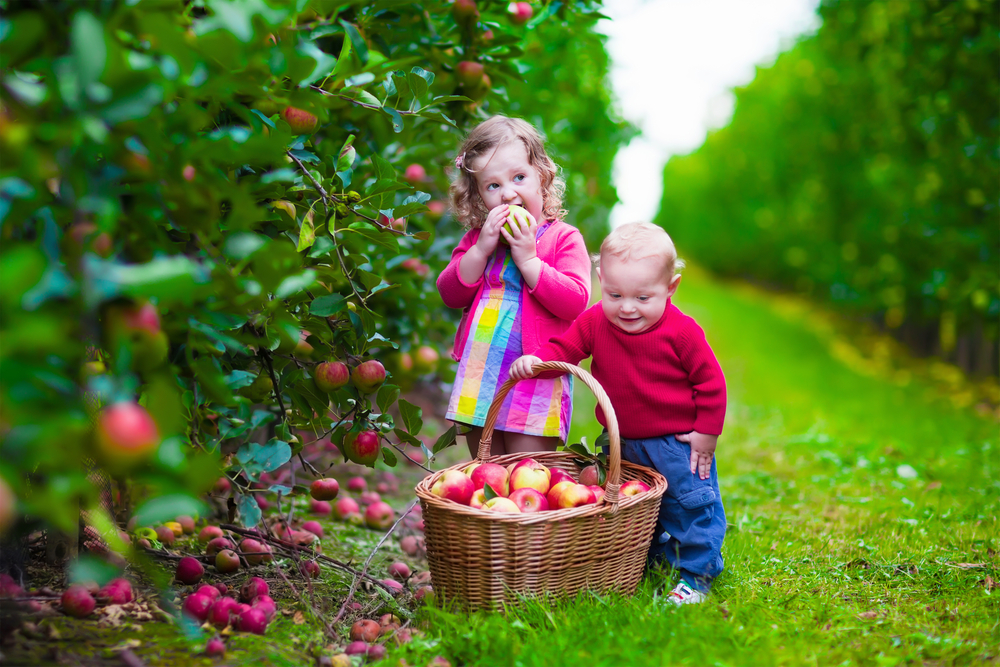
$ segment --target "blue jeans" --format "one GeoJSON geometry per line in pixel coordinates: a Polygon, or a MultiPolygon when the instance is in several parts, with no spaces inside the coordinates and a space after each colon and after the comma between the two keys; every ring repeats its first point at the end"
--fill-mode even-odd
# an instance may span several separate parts
{"type": "Polygon", "coordinates": [[[721,550],[727,524],[718,484],[716,463],[713,458],[710,476],[704,481],[690,471],[691,448],[688,444],[677,441],[672,435],[636,440],[622,440],[622,458],[629,462],[655,469],[666,478],[668,487],[661,501],[657,523],[648,557],[647,566],[664,561],[679,571],[682,579],[694,589],[707,593],[710,589],[713,581],[722,571],[724,566],[721,550]]]}

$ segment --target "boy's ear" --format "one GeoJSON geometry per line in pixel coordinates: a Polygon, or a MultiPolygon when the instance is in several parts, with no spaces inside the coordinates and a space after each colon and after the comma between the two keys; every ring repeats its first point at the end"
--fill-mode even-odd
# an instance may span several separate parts
{"type": "Polygon", "coordinates": [[[681,281],[682,275],[677,273],[672,279],[668,287],[668,292],[667,297],[671,299],[678,287],[681,281]]]}

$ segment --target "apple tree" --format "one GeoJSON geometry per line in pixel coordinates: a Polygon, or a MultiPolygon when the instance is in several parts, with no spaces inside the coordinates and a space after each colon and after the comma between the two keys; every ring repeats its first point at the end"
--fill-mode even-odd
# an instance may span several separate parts
{"type": "MultiPolygon", "coordinates": [[[[522,85],[524,46],[566,34],[590,35],[597,5],[584,0],[548,3],[527,26],[502,3],[297,0],[52,0],[45,3],[0,2],[0,383],[0,473],[17,497],[20,513],[68,530],[77,523],[79,506],[99,509],[97,478],[114,477],[121,492],[136,492],[140,519],[150,522],[203,509],[199,499],[225,472],[234,488],[230,506],[248,526],[261,515],[248,489],[266,473],[293,460],[292,478],[276,490],[286,495],[303,492],[318,471],[302,454],[311,443],[328,440],[347,454],[363,432],[377,435],[379,464],[393,466],[410,452],[432,453],[420,436],[421,412],[399,395],[407,371],[401,355],[426,345],[447,351],[455,327],[438,300],[432,281],[462,231],[445,210],[448,168],[463,133],[488,115],[509,109],[508,92],[522,85]],[[354,381],[316,381],[318,364],[344,362],[354,381]]],[[[608,203],[611,158],[587,167],[608,203]]],[[[626,139],[620,126],[609,120],[597,130],[608,148],[626,139]]],[[[598,67],[587,75],[602,86],[606,62],[599,40],[589,40],[598,67]]],[[[573,102],[567,99],[535,121],[550,128],[573,102]]],[[[450,431],[431,446],[436,449],[454,441],[450,431]]],[[[608,118],[606,109],[589,108],[590,117],[608,118]]],[[[605,221],[591,215],[588,225],[597,230],[605,221]]]]}

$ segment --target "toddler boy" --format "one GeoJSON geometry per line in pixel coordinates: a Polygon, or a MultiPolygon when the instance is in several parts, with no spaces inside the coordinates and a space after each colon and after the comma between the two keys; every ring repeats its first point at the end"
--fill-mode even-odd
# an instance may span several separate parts
{"type": "MultiPolygon", "coordinates": [[[[657,470],[667,481],[647,566],[666,560],[682,577],[668,598],[677,605],[702,602],[723,568],[721,548],[727,524],[718,484],[714,454],[725,416],[726,392],[724,376],[700,326],[670,302],[682,278],[675,270],[682,267],[671,239],[663,229],[647,223],[630,223],[616,228],[602,243],[598,271],[603,299],[583,313],[564,334],[554,338],[530,355],[521,356],[511,367],[511,377],[522,379],[535,376],[532,366],[544,360],[574,363],[592,356],[591,373],[607,392],[618,418],[624,460],[657,470]]],[[[606,427],[606,418],[598,405],[596,418],[606,427]]]]}

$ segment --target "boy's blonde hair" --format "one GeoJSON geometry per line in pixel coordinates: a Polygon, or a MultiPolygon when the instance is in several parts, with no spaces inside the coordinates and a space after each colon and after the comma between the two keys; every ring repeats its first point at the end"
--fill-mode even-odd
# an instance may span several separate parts
{"type": "Polygon", "coordinates": [[[599,263],[601,257],[614,256],[624,262],[658,256],[664,260],[664,272],[669,281],[684,265],[684,261],[678,258],[674,244],[667,232],[660,227],[646,222],[633,222],[618,226],[602,242],[600,253],[596,258],[599,263]]]}
{"type": "Polygon", "coordinates": [[[547,219],[560,219],[567,213],[561,209],[565,183],[558,173],[558,168],[545,151],[543,137],[531,124],[521,119],[496,115],[474,127],[462,144],[456,159],[457,176],[450,188],[451,204],[457,219],[466,227],[479,228],[484,223],[488,212],[478,192],[475,173],[471,168],[472,163],[480,157],[490,154],[500,146],[510,141],[520,141],[525,147],[529,164],[538,171],[543,201],[543,216],[547,219]]]}

